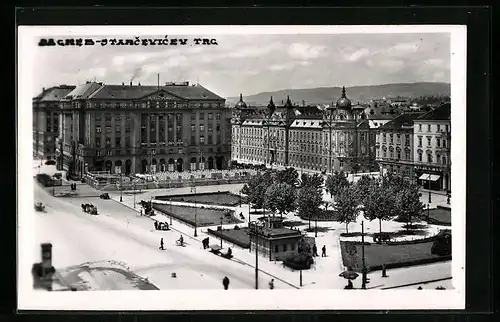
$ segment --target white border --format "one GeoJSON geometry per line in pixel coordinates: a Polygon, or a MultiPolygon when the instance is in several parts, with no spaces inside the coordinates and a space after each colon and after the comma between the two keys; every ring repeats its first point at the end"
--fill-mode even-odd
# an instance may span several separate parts
{"type": "Polygon", "coordinates": [[[201,26],[96,26],[70,26],[18,27],[18,131],[17,135],[18,151],[18,186],[22,190],[23,202],[18,204],[18,229],[18,309],[59,310],[248,310],[353,309],[359,310],[414,309],[463,309],[465,305],[465,257],[466,117],[466,26],[424,25],[406,25],[402,26],[201,26]],[[201,36],[237,34],[305,34],[414,33],[444,33],[451,33],[451,74],[452,132],[451,151],[453,192],[452,205],[453,252],[452,271],[454,290],[437,291],[433,290],[373,290],[365,291],[323,290],[319,291],[307,290],[258,290],[258,296],[254,290],[210,291],[149,291],[37,292],[32,289],[31,265],[39,259],[39,254],[34,254],[32,216],[33,199],[32,160],[32,86],[31,77],[34,64],[34,49],[37,44],[38,37],[67,36],[134,35],[197,35],[201,36]]]}

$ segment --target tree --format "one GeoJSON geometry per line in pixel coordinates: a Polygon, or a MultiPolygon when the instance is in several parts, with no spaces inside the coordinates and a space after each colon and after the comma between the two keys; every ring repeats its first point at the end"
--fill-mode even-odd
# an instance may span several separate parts
{"type": "Polygon", "coordinates": [[[311,217],[321,210],[319,208],[323,201],[322,196],[321,190],[311,186],[305,186],[298,189],[297,200],[297,208],[299,212],[299,216],[306,216],[309,221],[309,228],[311,228],[311,217]]]}
{"type": "Polygon", "coordinates": [[[358,200],[359,205],[360,204],[364,204],[364,202],[368,196],[369,191],[371,182],[375,179],[373,179],[368,175],[364,175],[355,183],[356,197],[358,200]]]}
{"type": "Polygon", "coordinates": [[[382,230],[381,225],[383,220],[389,220],[393,218],[397,215],[396,194],[389,186],[380,183],[379,180],[375,180],[369,185],[368,196],[363,204],[364,216],[366,219],[371,221],[375,219],[379,219],[379,231],[381,234],[382,230]]]}
{"type": "Polygon", "coordinates": [[[256,208],[262,208],[264,205],[264,200],[267,189],[273,182],[272,175],[270,171],[266,171],[265,173],[261,174],[257,174],[251,178],[247,184],[242,188],[241,192],[247,195],[250,203],[256,208]]]}
{"type": "Polygon", "coordinates": [[[335,207],[340,219],[340,222],[346,224],[346,231],[348,234],[348,223],[355,222],[360,212],[358,201],[356,197],[357,191],[356,186],[350,185],[341,189],[336,198],[336,203],[335,207]]]}
{"type": "Polygon", "coordinates": [[[413,219],[421,217],[424,209],[424,204],[420,201],[421,194],[419,191],[419,186],[414,183],[406,182],[405,186],[399,190],[396,196],[396,203],[397,213],[399,214],[399,218],[403,220],[407,223],[407,228],[411,227],[413,219]]]}
{"type": "Polygon", "coordinates": [[[307,186],[308,187],[313,187],[317,189],[321,190],[324,180],[322,175],[316,173],[312,175],[306,174],[308,173],[303,173],[300,180],[300,186],[303,187],[307,186]]]}
{"type": "Polygon", "coordinates": [[[287,183],[274,183],[268,187],[266,192],[265,199],[266,207],[272,211],[273,213],[278,212],[282,216],[287,213],[295,210],[296,205],[295,202],[296,189],[291,185],[287,183]]]}
{"type": "Polygon", "coordinates": [[[297,184],[299,180],[299,175],[295,168],[290,167],[278,172],[276,176],[276,181],[282,183],[286,183],[290,185],[295,187],[297,184]]]}
{"type": "Polygon", "coordinates": [[[347,180],[347,176],[345,175],[343,171],[339,172],[335,171],[334,175],[328,175],[325,185],[327,192],[329,192],[331,197],[336,197],[343,187],[345,187],[349,185],[349,181],[347,180]]]}

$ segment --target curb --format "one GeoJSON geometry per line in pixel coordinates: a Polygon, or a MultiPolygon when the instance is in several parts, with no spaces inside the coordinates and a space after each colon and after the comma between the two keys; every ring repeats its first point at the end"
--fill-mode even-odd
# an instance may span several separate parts
{"type": "Polygon", "coordinates": [[[381,288],[383,290],[399,288],[404,287],[416,285],[425,284],[442,281],[452,279],[452,277],[447,277],[445,278],[436,279],[432,280],[429,280],[418,282],[406,284],[381,288]]]}

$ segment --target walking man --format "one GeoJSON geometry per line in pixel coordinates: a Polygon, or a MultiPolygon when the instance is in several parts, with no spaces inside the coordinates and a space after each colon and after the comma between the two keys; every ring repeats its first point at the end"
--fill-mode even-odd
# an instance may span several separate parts
{"type": "Polygon", "coordinates": [[[271,279],[269,283],[269,287],[271,290],[274,289],[274,279],[271,279]]]}
{"type": "Polygon", "coordinates": [[[225,290],[228,290],[229,284],[230,282],[228,277],[226,275],[223,280],[223,285],[225,290]]]}
{"type": "Polygon", "coordinates": [[[326,246],[325,244],[322,248],[322,257],[326,257],[326,246]]]}
{"type": "Polygon", "coordinates": [[[160,245],[159,249],[164,250],[164,242],[162,237],[160,241],[160,245]]]}
{"type": "Polygon", "coordinates": [[[318,256],[317,251],[317,247],[315,243],[313,246],[313,255],[314,257],[318,256]]]}

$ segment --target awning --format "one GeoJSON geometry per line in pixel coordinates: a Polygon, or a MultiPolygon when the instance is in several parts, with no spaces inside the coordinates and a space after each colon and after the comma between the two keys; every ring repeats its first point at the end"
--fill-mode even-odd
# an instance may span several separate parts
{"type": "Polygon", "coordinates": [[[440,177],[440,175],[430,174],[425,173],[423,174],[419,177],[420,180],[424,180],[437,181],[440,177]]]}

